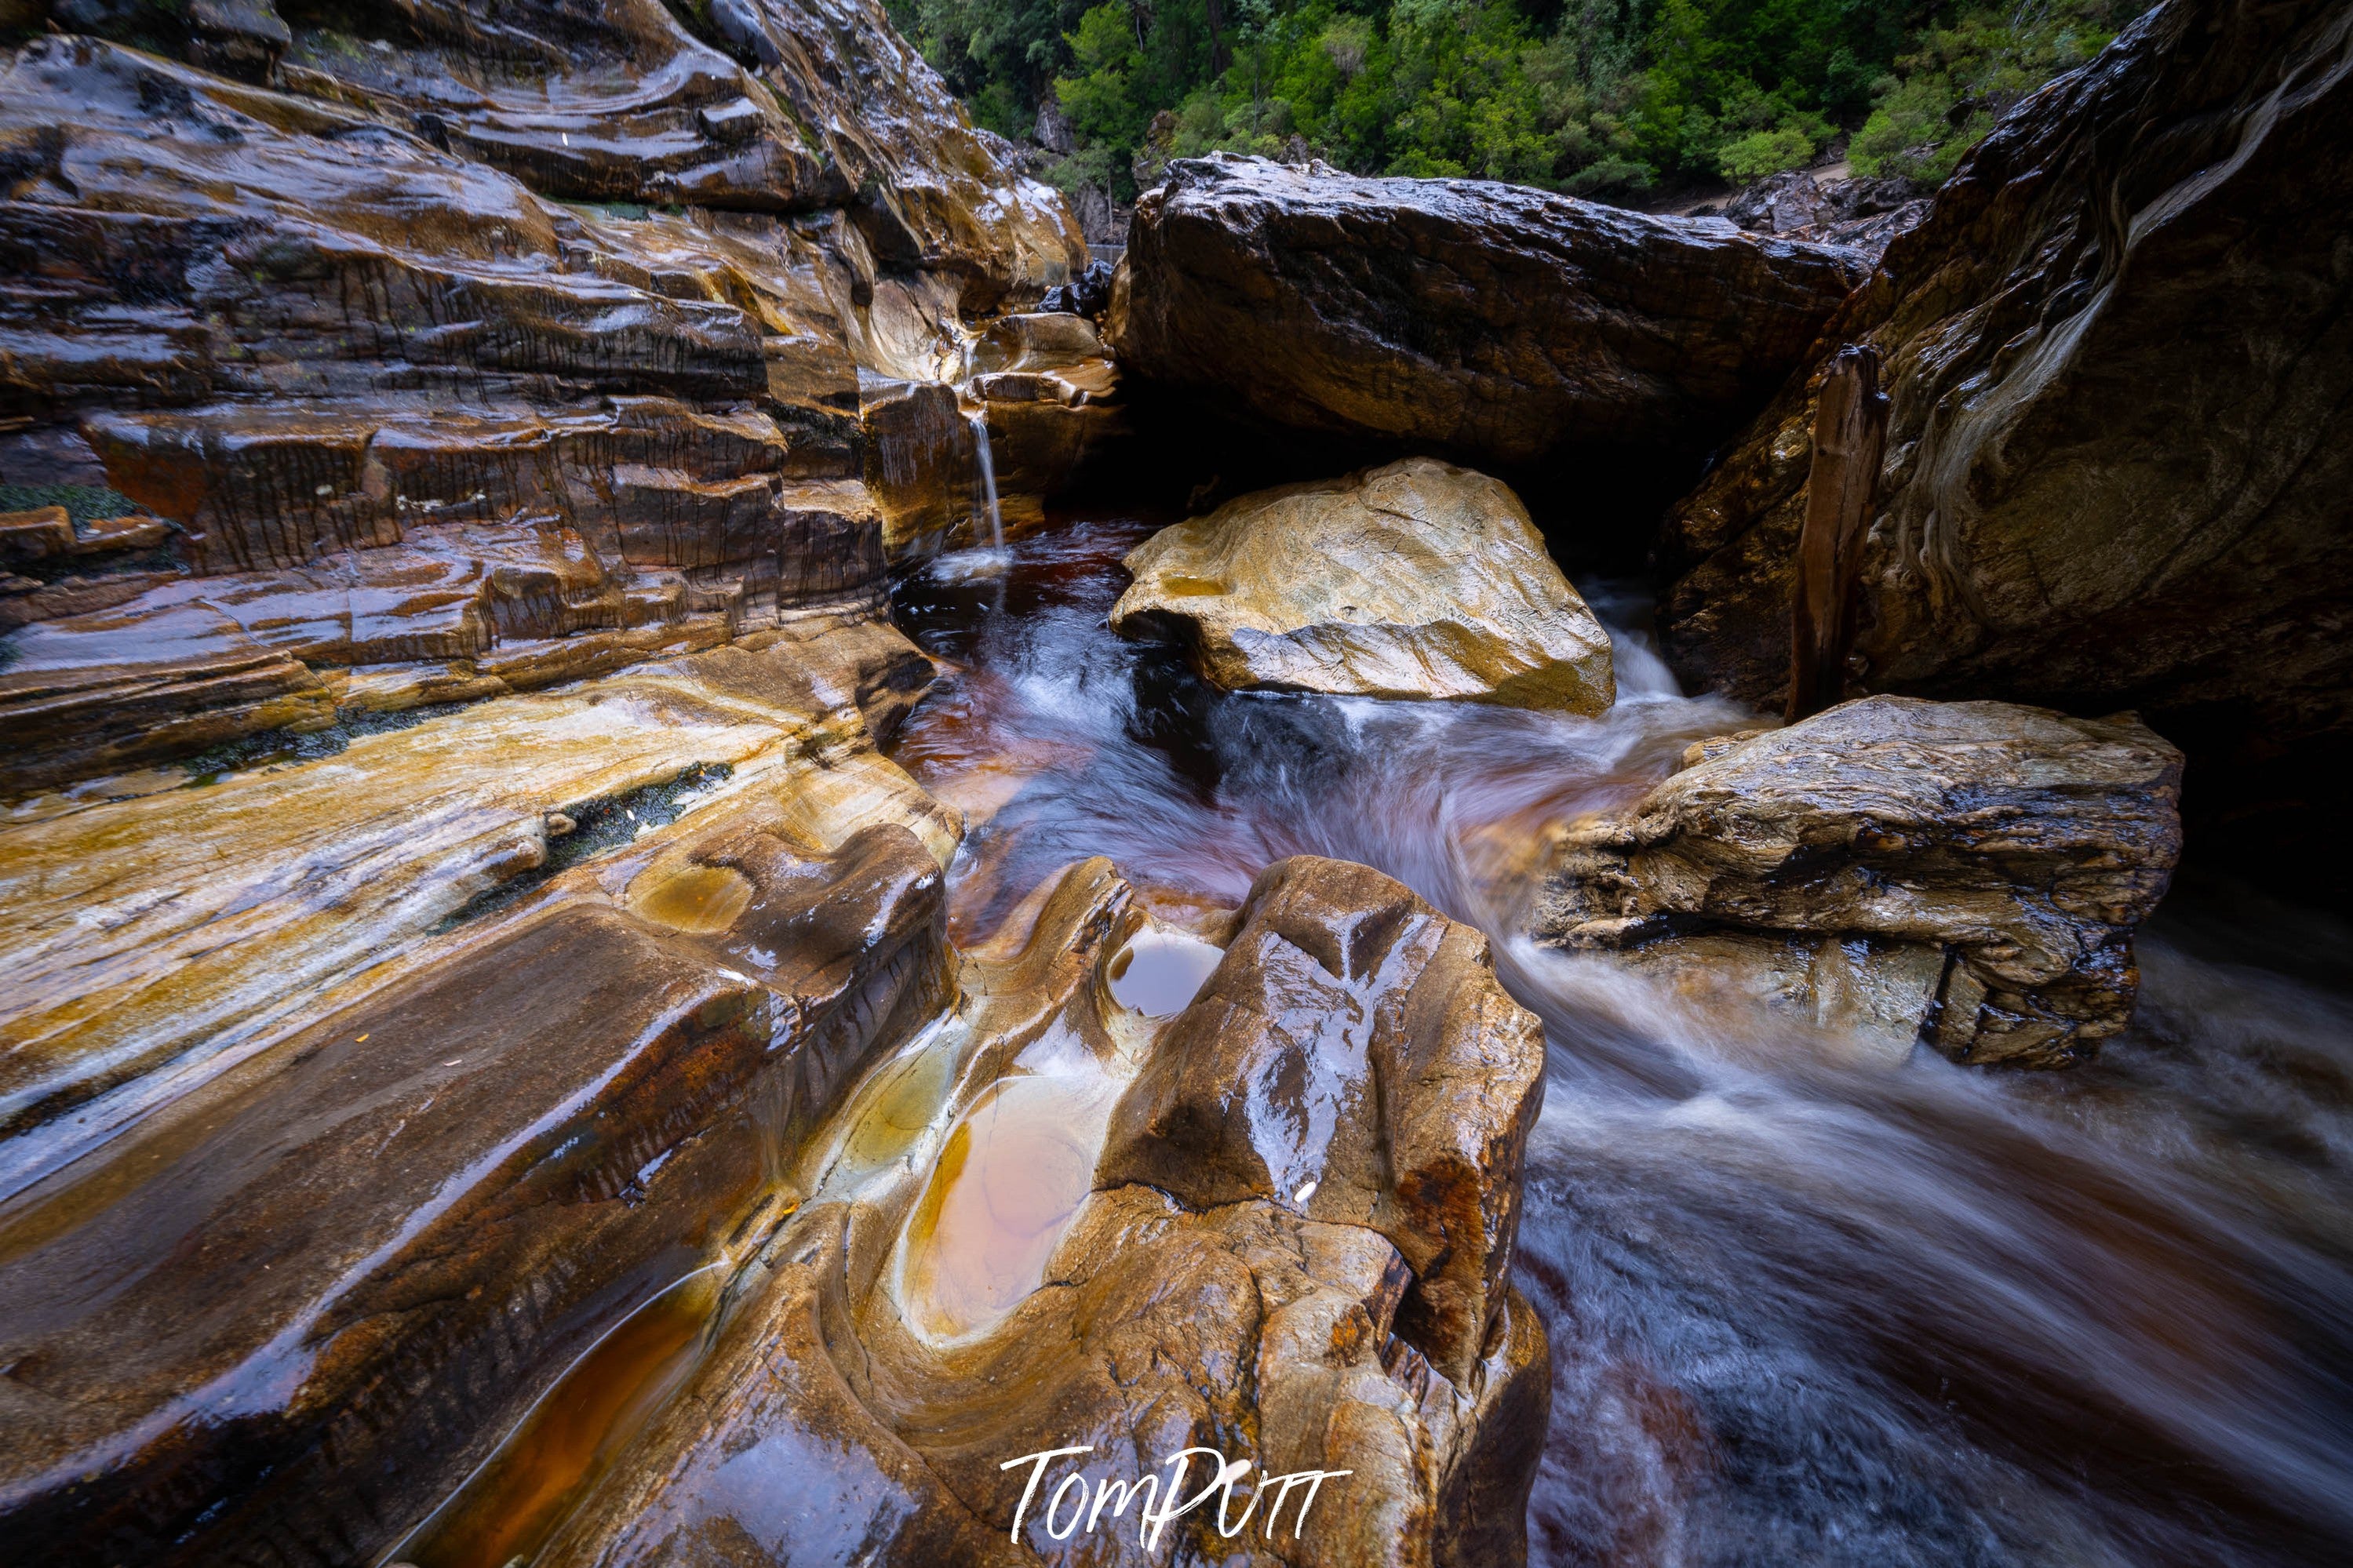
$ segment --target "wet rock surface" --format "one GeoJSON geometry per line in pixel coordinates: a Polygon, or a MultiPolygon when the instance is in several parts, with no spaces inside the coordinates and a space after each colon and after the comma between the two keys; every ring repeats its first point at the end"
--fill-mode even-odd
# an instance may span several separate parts
{"type": "Polygon", "coordinates": [[[1566,947],[1621,952],[1672,980],[1721,964],[1728,984],[1816,1010],[1821,1023],[1857,1022],[1898,1057],[1925,1024],[1933,1045],[1958,1061],[2052,1067],[2078,1061],[2128,1021],[2137,984],[2131,933],[2162,897],[2179,855],[2179,752],[2129,715],[2097,721],[2005,704],[1877,697],[1851,701],[1789,728],[1696,743],[1683,768],[1626,810],[1566,826],[1555,838],[1551,889],[1533,919],[1539,939],[1566,947]]]}
{"type": "Polygon", "coordinates": [[[437,13],[390,42],[298,26],[273,90],[89,38],[38,39],[0,60],[0,135],[23,168],[0,209],[0,252],[16,262],[0,301],[11,483],[111,486],[148,515],[77,531],[6,597],[0,712],[19,737],[0,784],[19,792],[278,730],[321,730],[347,711],[377,712],[540,688],[767,631],[806,610],[877,613],[893,519],[861,483],[860,374],[931,374],[961,355],[959,312],[1042,290],[1083,253],[1057,200],[1001,160],[876,14],[816,18],[736,6],[735,22],[798,42],[751,69],[693,38],[651,5],[609,10],[585,33],[552,12],[503,13],[509,42],[535,39],[541,63],[466,61],[474,23],[437,13]],[[811,151],[791,117],[792,81],[837,142],[811,151]]]}
{"type": "Polygon", "coordinates": [[[1499,480],[1432,459],[1415,458],[1331,481],[1250,494],[1154,536],[1125,560],[1136,581],[1111,611],[1111,626],[1124,636],[1181,641],[1202,678],[1225,689],[1264,688],[1398,698],[1456,698],[1587,713],[1605,710],[1616,697],[1608,636],[1551,560],[1519,500],[1499,480]]]}
{"type": "Polygon", "coordinates": [[[892,561],[903,562],[990,542],[993,533],[1013,538],[1044,525],[1046,501],[1066,490],[1084,468],[1114,448],[1129,429],[1118,399],[1119,376],[1092,322],[1077,314],[1043,310],[1002,314],[934,367],[934,379],[907,380],[870,374],[860,378],[867,442],[865,477],[885,514],[885,549],[892,561]],[[997,515],[988,512],[992,486],[997,515]]]}
{"type": "Polygon", "coordinates": [[[1280,426],[1364,438],[1414,441],[1479,466],[1521,467],[1577,451],[1694,454],[1733,429],[1770,396],[1866,267],[1847,252],[1743,234],[1723,221],[1656,218],[1518,187],[1460,181],[1373,180],[1224,155],[1172,163],[1166,184],[1139,201],[1109,335],[1134,374],[1199,392],[1280,426]]]}
{"type": "Polygon", "coordinates": [[[1367,868],[1304,857],[1278,863],[1259,879],[1225,959],[1114,1111],[1098,1173],[1098,1184],[1150,1185],[1194,1210],[1262,1199],[1328,1222],[1366,1226],[1385,1235],[1413,1271],[1400,1329],[1443,1374],[1463,1384],[1501,1321],[1510,1238],[1516,1226],[1519,1157],[1541,1099],[1543,1041],[1538,1025],[1494,984],[1483,936],[1440,916],[1398,883],[1367,868]]]}
{"type": "MultiPolygon", "coordinates": [[[[1542,1330],[1504,1280],[1515,1222],[1516,1162],[1533,1118],[1542,1057],[1535,1024],[1496,988],[1480,939],[1367,868],[1300,858],[1270,869],[1191,1006],[1156,1022],[1113,1000],[1110,970],[1151,929],[1105,861],[1076,866],[1030,901],[1031,913],[966,959],[957,1031],[871,1079],[806,1178],[812,1202],[747,1268],[706,1359],[538,1560],[582,1563],[702,1552],[744,1564],[794,1561],[813,1543],[860,1542],[896,1561],[1025,1562],[1060,1552],[1076,1531],[1067,1481],[1086,1471],[1089,1561],[1142,1563],[1190,1550],[1271,1563],[1512,1563],[1546,1391],[1542,1330]],[[1184,1083],[1274,1110],[1318,1017],[1370,1051],[1352,1089],[1314,1100],[1336,1141],[1326,1150],[1290,1150],[1329,1172],[1328,1197],[1254,1184],[1172,1193],[1128,1168],[1180,1144],[1211,1165],[1248,1136],[1153,1123],[1149,1110],[1184,1083]],[[1095,1480],[1134,1484],[1188,1445],[1253,1461],[1251,1477],[1341,1469],[1302,1528],[1296,1486],[1279,1531],[1243,1489],[1154,1529],[1147,1511],[1164,1492],[1095,1505],[1095,1480]],[[927,1313],[943,1277],[987,1278],[984,1238],[942,1222],[956,1194],[976,1181],[990,1190],[995,1224],[1048,1240],[995,1315],[946,1326],[927,1313]],[[839,1485],[802,1494],[747,1484],[820,1463],[839,1485]],[[1220,1089],[1187,1047],[1223,1037],[1240,1081],[1220,1089]],[[1025,1504],[1021,1457],[1068,1446],[1025,1504]],[[1282,951],[1315,967],[1324,984],[1303,994],[1282,951]],[[1054,1108],[1035,1121],[1008,1114],[1017,1093],[1054,1108]],[[1358,1156],[1393,1148],[1403,1159],[1394,1176],[1358,1156]],[[1067,1167],[1052,1152],[1075,1136],[1087,1157],[1067,1167]],[[1475,1094],[1450,1073],[1481,1073],[1475,1094]]],[[[1208,1481],[1197,1458],[1184,1495],[1208,1481]]]]}
{"type": "Polygon", "coordinates": [[[7,826],[12,954],[0,1263],[8,1364],[0,1510],[10,1536],[47,1561],[201,1562],[261,1546],[297,1562],[375,1555],[444,1498],[569,1362],[681,1273],[727,1260],[777,1198],[776,1171],[871,1058],[938,1010],[949,979],[941,870],[955,826],[872,748],[858,699],[880,718],[894,705],[890,652],[849,658],[856,626],[808,642],[723,648],[554,695],[504,699],[353,743],[340,757],[109,803],[57,801],[49,816],[7,826]],[[75,938],[96,915],[113,928],[103,943],[75,938]]]}
{"type": "Polygon", "coordinates": [[[1883,354],[1893,414],[1861,578],[1855,689],[2014,700],[2094,714],[2132,707],[2189,752],[2189,803],[2202,828],[2261,863],[2292,844],[2298,887],[2345,864],[2341,812],[2311,810],[2341,769],[2353,681],[2340,616],[2351,583],[2343,539],[2353,358],[2346,333],[2346,142],[2353,132],[2353,82],[2342,6],[2190,1],[2153,10],[2095,61],[2018,106],[1938,192],[1932,217],[1890,247],[1882,270],[1822,331],[1823,359],[1791,383],[1668,521],[1661,556],[1679,578],[1662,607],[1665,648],[1686,681],[1777,707],[1788,666],[1788,605],[1817,386],[1831,349],[1863,342],[1883,354]]]}

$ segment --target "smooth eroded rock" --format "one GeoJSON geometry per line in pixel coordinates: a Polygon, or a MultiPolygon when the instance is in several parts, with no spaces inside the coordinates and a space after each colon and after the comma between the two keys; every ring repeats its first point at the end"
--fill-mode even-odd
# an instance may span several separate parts
{"type": "Polygon", "coordinates": [[[1499,1321],[1519,1204],[1519,1159],[1541,1103],[1544,1042],[1538,1021],[1502,992],[1483,935],[1443,917],[1391,878],[1350,863],[1302,856],[1278,863],[1258,878],[1225,959],[1121,1100],[1103,1148],[1097,1184],[1145,1184],[1196,1209],[1261,1199],[1323,1221],[1367,1226],[1389,1238],[1413,1272],[1398,1331],[1450,1378],[1463,1384],[1499,1321]]]}
{"type": "MultiPolygon", "coordinates": [[[[2137,984],[2131,936],[2165,891],[2179,853],[2180,753],[2130,716],[2094,721],[2006,704],[1877,697],[1847,702],[1792,727],[1697,743],[1685,766],[1630,808],[1562,829],[1550,888],[1535,918],[1538,938],[1562,946],[1631,952],[1713,932],[1815,938],[1794,952],[1785,941],[1716,953],[1758,993],[1778,991],[1820,1010],[1821,1023],[1881,1034],[1930,1022],[1936,1046],[1960,1061],[2058,1067],[2081,1059],[2128,1020],[2137,984]],[[1931,1012],[1916,975],[1920,943],[1947,954],[1931,1012]],[[1824,949],[1820,938],[1871,940],[1852,953],[1824,949]]],[[[1672,947],[1644,961],[1677,968],[1672,947]]]]}
{"type": "Polygon", "coordinates": [[[199,1563],[262,1549],[293,1562],[382,1554],[455,1488],[569,1364],[684,1275],[741,1259],[784,1205],[780,1167],[871,1058],[936,1013],[949,988],[942,863],[953,834],[907,779],[873,753],[851,700],[861,676],[779,643],[720,649],[564,698],[509,698],[355,743],[340,757],[77,809],[0,829],[16,882],[6,942],[20,977],[4,1026],[8,1137],[0,1145],[0,1529],[46,1562],[199,1563]],[[698,792],[679,776],[683,757],[729,752],[698,792]]]}
{"type": "Polygon", "coordinates": [[[1416,458],[1329,482],[1293,486],[1247,496],[1155,535],[1125,559],[1136,580],[1111,611],[1112,627],[1125,636],[1172,636],[1184,642],[1202,677],[1228,689],[1259,687],[1397,698],[1456,698],[1591,714],[1609,709],[1616,697],[1609,637],[1555,564],[1514,494],[1498,480],[1432,459],[1416,458]]]}
{"type": "MultiPolygon", "coordinates": [[[[1514,1564],[1550,1388],[1542,1325],[1506,1284],[1520,1163],[1543,1054],[1534,1023],[1497,990],[1481,940],[1366,868],[1298,858],[1269,871],[1221,964],[1187,1009],[1162,1017],[1119,1001],[1113,979],[1178,938],[1152,927],[1106,861],[1083,862],[1033,895],[986,949],[966,956],[955,1019],[868,1077],[797,1175],[812,1201],[744,1267],[690,1376],[598,1476],[534,1561],[566,1565],[704,1555],[746,1566],[865,1552],[885,1561],[1018,1563],[1080,1552],[1082,1561],[1137,1565],[1194,1556],[1308,1566],[1514,1564]],[[1136,1109],[1172,1083],[1198,1087],[1261,1121],[1267,1159],[1323,1171],[1329,1194],[1269,1191],[1239,1126],[1225,1139],[1198,1119],[1140,1135],[1136,1109]],[[1154,1529],[1145,1517],[1187,1447],[1249,1462],[1230,1492],[1154,1529]],[[1320,1046],[1340,1057],[1308,1096],[1324,1143],[1280,1149],[1287,1091],[1320,1046]],[[1332,1470],[1302,1525],[1302,1484],[1250,1500],[1250,1482],[1332,1470]],[[1122,1166],[1183,1163],[1182,1147],[1203,1179],[1177,1191],[1122,1166]],[[1024,1509],[1024,1456],[1065,1446],[1024,1509]],[[1198,1056],[1212,1047],[1248,1084],[1225,1087],[1198,1056]]],[[[1215,1477],[1196,1455],[1184,1487],[1190,1498],[1215,1477]]]]}
{"type": "Polygon", "coordinates": [[[1821,323],[1867,269],[1861,258],[1841,250],[1745,234],[1722,220],[1654,217],[1522,187],[1458,180],[1367,179],[1221,154],[1171,163],[1166,184],[1138,201],[1113,316],[1112,342],[1131,373],[1213,396],[1277,426],[1377,440],[1425,442],[1465,461],[1517,468],[1577,448],[1625,462],[1628,448],[1695,455],[1758,409],[1803,355],[1821,323]]]}

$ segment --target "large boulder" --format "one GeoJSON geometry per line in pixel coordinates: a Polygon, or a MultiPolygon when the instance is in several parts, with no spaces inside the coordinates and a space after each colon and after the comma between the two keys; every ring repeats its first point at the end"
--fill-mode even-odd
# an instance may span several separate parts
{"type": "Polygon", "coordinates": [[[1591,714],[1609,709],[1616,696],[1609,637],[1560,572],[1512,489],[1493,479],[1430,458],[1412,458],[1335,480],[1252,493],[1155,535],[1125,558],[1135,581],[1111,611],[1111,626],[1122,635],[1181,640],[1202,677],[1223,689],[1265,688],[1394,698],[1456,698],[1591,714]]]}
{"type": "Polygon", "coordinates": [[[1525,188],[1460,180],[1366,179],[1224,154],[1171,163],[1166,184],[1139,200],[1111,319],[1113,347],[1134,374],[1208,395],[1275,426],[1388,442],[1413,441],[1483,467],[1522,468],[1572,449],[1608,455],[1702,452],[1764,405],[1867,267],[1847,251],[1744,234],[1724,220],[1653,217],[1525,188]]]}
{"type": "Polygon", "coordinates": [[[1113,1117],[1097,1183],[1151,1185],[1194,1210],[1259,1199],[1287,1205],[1315,1219],[1367,1226],[1386,1236],[1413,1270],[1400,1328],[1447,1376],[1464,1383],[1500,1322],[1519,1199],[1519,1161],[1541,1100],[1544,1046],[1539,1024],[1495,985],[1484,937],[1440,915],[1402,886],[1368,868],[1304,857],[1279,863],[1259,878],[1225,959],[1129,1089],[1113,1117]]]}
{"type": "Polygon", "coordinates": [[[2022,102],[1961,164],[1924,225],[1890,246],[1882,270],[1823,331],[1820,359],[1793,381],[1668,520],[1660,556],[1679,577],[1662,605],[1663,645],[1683,679],[1778,708],[1789,667],[1789,605],[1818,388],[1832,351],[1852,342],[1877,348],[1892,407],[1874,520],[1862,547],[1852,689],[2012,700],[2096,713],[2131,707],[2187,749],[2200,832],[2263,832],[2261,855],[2310,889],[2319,851],[2353,847],[2329,799],[2353,747],[2353,642],[2342,633],[2353,561],[2344,547],[2353,481],[2353,79],[2343,5],[2173,0],[2147,15],[2095,60],[2022,102]]]}
{"type": "Polygon", "coordinates": [[[1936,1047],[1962,1062],[2060,1067],[2081,1059],[2127,1023],[2137,985],[2132,934],[2164,893],[2179,853],[2179,752],[2130,716],[2094,721],[2004,704],[1876,697],[1847,702],[1792,727],[1696,743],[1683,768],[1630,807],[1565,827],[1556,838],[1550,885],[1533,919],[1540,942],[1616,953],[1675,981],[1709,968],[1755,993],[1804,1004],[1825,1026],[1862,1027],[1901,1056],[1926,1025],[1936,1047]]]}

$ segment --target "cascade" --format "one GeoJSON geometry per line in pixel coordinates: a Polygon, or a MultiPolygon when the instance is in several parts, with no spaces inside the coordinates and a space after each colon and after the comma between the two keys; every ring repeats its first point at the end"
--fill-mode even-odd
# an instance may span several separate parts
{"type": "Polygon", "coordinates": [[[976,412],[968,416],[975,437],[976,469],[989,534],[989,549],[993,554],[1000,553],[1004,548],[1001,517],[987,419],[985,412],[976,412]]]}

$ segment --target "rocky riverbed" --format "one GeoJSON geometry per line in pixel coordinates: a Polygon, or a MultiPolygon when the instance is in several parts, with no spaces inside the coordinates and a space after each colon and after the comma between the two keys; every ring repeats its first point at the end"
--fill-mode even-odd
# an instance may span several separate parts
{"type": "Polygon", "coordinates": [[[257,0],[148,12],[58,0],[0,65],[0,1541],[40,1563],[710,1564],[2325,1563],[2353,1532],[2352,1012],[2328,764],[2345,727],[2339,418],[2353,37],[2342,7],[2172,0],[2008,119],[1930,203],[1855,214],[1776,186],[1720,217],[1656,218],[1539,191],[1231,157],[1178,161],[1138,205],[1117,269],[865,0],[327,14],[257,0]]]}

